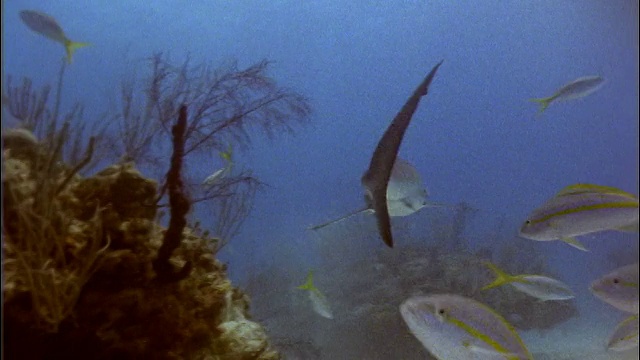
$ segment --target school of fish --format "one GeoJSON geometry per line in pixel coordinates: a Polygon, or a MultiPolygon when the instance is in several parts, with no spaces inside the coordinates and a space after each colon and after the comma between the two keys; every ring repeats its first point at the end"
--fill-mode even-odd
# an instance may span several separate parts
{"type": "MultiPolygon", "coordinates": [[[[411,334],[437,359],[533,359],[526,346],[514,328],[499,314],[487,306],[473,299],[456,294],[432,294],[407,298],[398,308],[411,334]]],[[[426,96],[434,78],[443,61],[439,61],[432,69],[407,100],[390,124],[377,144],[368,167],[361,179],[365,192],[366,206],[338,219],[309,228],[316,230],[363,212],[375,215],[380,236],[388,247],[394,246],[390,217],[408,216],[428,206],[447,206],[427,201],[428,193],[416,168],[398,155],[404,135],[421,99],[426,96]]],[[[603,231],[638,231],[639,206],[638,196],[613,187],[593,184],[580,183],[566,186],[541,205],[533,209],[519,229],[519,237],[537,241],[561,241],[584,251],[588,249],[576,237],[603,231]]],[[[625,351],[638,346],[638,318],[639,308],[638,285],[638,263],[617,268],[593,281],[589,289],[599,299],[617,309],[630,314],[612,332],[606,346],[612,351],[625,351]]],[[[561,301],[574,298],[575,294],[569,286],[559,280],[539,274],[510,274],[488,261],[484,264],[496,275],[495,280],[483,287],[483,291],[506,285],[542,301],[561,301]]],[[[53,17],[39,11],[25,10],[20,13],[20,18],[29,29],[64,46],[67,60],[70,64],[76,50],[90,44],[70,40],[53,17]]],[[[606,81],[603,77],[595,75],[578,78],[569,82],[547,97],[529,99],[539,104],[539,113],[544,113],[551,104],[586,97],[600,89],[606,81]]],[[[313,272],[309,271],[305,283],[296,288],[306,291],[313,310],[323,318],[333,319],[334,315],[328,297],[313,284],[313,272]]],[[[233,165],[232,150],[230,145],[228,150],[220,153],[225,165],[207,177],[201,184],[206,187],[215,186],[231,173],[233,165]]]]}

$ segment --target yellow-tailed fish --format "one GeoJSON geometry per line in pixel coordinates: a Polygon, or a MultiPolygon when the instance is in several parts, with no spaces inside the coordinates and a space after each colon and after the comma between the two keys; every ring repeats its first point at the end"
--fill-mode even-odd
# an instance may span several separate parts
{"type": "Polygon", "coordinates": [[[311,270],[308,275],[305,283],[297,287],[299,289],[306,290],[308,294],[309,300],[311,301],[313,309],[317,314],[325,318],[329,319],[333,319],[333,314],[327,299],[326,298],[317,287],[314,286],[313,281],[313,273],[311,270]]]}
{"type": "Polygon", "coordinates": [[[634,315],[628,318],[627,318],[617,325],[615,330],[608,342],[607,346],[608,350],[620,352],[629,350],[638,347],[639,343],[639,320],[638,315],[634,315]]]}
{"type": "Polygon", "coordinates": [[[23,22],[32,30],[54,41],[61,43],[65,48],[68,62],[72,63],[72,57],[76,49],[90,45],[89,43],[83,42],[76,42],[69,39],[55,19],[47,14],[41,12],[30,10],[24,10],[20,12],[20,16],[23,22]]]}
{"type": "Polygon", "coordinates": [[[564,189],[530,214],[520,229],[520,236],[532,240],[545,241],[560,240],[582,250],[587,249],[573,237],[606,230],[630,231],[637,227],[639,217],[638,202],[637,196],[614,188],[588,184],[576,184],[564,189]]]}
{"type": "Polygon", "coordinates": [[[210,175],[203,181],[202,185],[206,186],[210,186],[214,185],[220,181],[225,177],[231,172],[233,166],[232,153],[232,148],[230,144],[227,151],[220,152],[220,155],[225,162],[225,165],[210,175]]]}
{"type": "Polygon", "coordinates": [[[564,283],[552,278],[540,275],[529,275],[525,274],[517,275],[511,275],[506,273],[490,262],[485,262],[485,265],[491,269],[496,274],[496,279],[491,283],[483,287],[482,290],[486,290],[508,284],[520,291],[543,301],[554,300],[566,300],[576,297],[571,289],[564,283]]]}
{"type": "Polygon", "coordinates": [[[552,96],[541,98],[534,98],[529,100],[540,104],[539,113],[544,112],[549,105],[553,102],[563,101],[581,98],[591,94],[599,89],[605,81],[601,76],[588,76],[584,77],[581,77],[563,86],[555,92],[552,96]]]}
{"type": "Polygon", "coordinates": [[[639,265],[637,263],[621,267],[611,272],[596,280],[591,284],[590,289],[593,294],[601,300],[623,311],[635,314],[639,314],[639,290],[638,286],[639,276],[639,265]]]}
{"type": "Polygon", "coordinates": [[[436,294],[432,295],[412,297],[403,302],[400,306],[401,315],[412,333],[435,358],[444,360],[454,359],[458,360],[473,359],[505,359],[509,360],[532,359],[531,355],[515,330],[503,317],[487,306],[472,299],[457,295],[449,294],[436,294]]]}

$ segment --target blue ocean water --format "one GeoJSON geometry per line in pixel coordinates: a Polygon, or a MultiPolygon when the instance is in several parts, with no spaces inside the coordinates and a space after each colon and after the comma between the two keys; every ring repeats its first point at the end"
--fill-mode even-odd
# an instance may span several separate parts
{"type": "MultiPolygon", "coordinates": [[[[235,162],[251,170],[268,186],[257,194],[254,208],[239,234],[218,256],[229,265],[230,278],[251,293],[255,314],[282,344],[313,343],[318,358],[329,358],[351,344],[337,330],[341,321],[353,321],[354,308],[333,304],[337,316],[333,322],[314,315],[294,287],[302,283],[309,268],[316,269],[318,286],[326,287],[328,299],[340,297],[363,303],[362,289],[341,286],[351,274],[339,271],[361,263],[375,263],[381,253],[397,251],[405,246],[425,246],[438,244],[435,228],[443,234],[453,219],[451,210],[426,208],[411,216],[394,221],[397,247],[388,250],[378,237],[373,219],[365,215],[316,232],[305,229],[363,206],[363,191],[359,180],[381,135],[417,84],[438,61],[444,59],[427,96],[422,100],[404,139],[399,154],[417,167],[434,201],[450,204],[466,203],[474,210],[465,223],[463,236],[470,249],[490,248],[496,253],[508,243],[522,244],[513,236],[528,213],[565,186],[580,182],[612,186],[638,194],[638,1],[405,1],[401,2],[337,1],[167,1],[139,2],[119,0],[86,2],[60,0],[55,2],[35,1],[8,1],[3,3],[3,71],[17,79],[27,75],[40,85],[55,81],[64,52],[61,46],[30,31],[17,16],[22,9],[40,10],[54,17],[72,40],[92,42],[92,46],[78,50],[65,74],[63,107],[80,100],[85,106],[85,119],[99,119],[117,97],[119,80],[144,67],[144,59],[159,50],[179,61],[186,58],[214,66],[235,58],[242,67],[266,59],[273,61],[268,72],[279,84],[309,97],[312,110],[309,125],[295,126],[295,133],[269,139],[256,132],[249,147],[238,151],[235,162]],[[551,105],[541,116],[529,98],[548,96],[570,80],[589,75],[599,75],[607,79],[601,90],[585,98],[551,105]],[[270,284],[258,276],[272,271],[270,284]],[[288,328],[286,319],[296,319],[288,328]],[[295,335],[305,333],[304,341],[295,335]]],[[[611,330],[624,314],[595,299],[587,287],[592,280],[621,265],[638,261],[638,234],[606,232],[580,238],[591,251],[586,254],[559,242],[533,242],[553,273],[575,289],[580,319],[604,321],[611,330]]],[[[529,341],[539,344],[560,342],[583,358],[592,350],[573,338],[583,336],[585,327],[567,325],[561,334],[550,333],[529,341]]],[[[217,153],[192,160],[191,170],[204,176],[212,172],[217,153]]],[[[209,220],[206,211],[195,213],[205,228],[209,220]]],[[[389,345],[389,354],[403,354],[407,358],[413,355],[389,345]]],[[[556,353],[548,358],[573,358],[556,353]]]]}

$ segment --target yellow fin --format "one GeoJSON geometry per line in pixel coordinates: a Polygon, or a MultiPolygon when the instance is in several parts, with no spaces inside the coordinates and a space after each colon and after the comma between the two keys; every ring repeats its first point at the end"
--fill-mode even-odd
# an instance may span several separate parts
{"type": "Polygon", "coordinates": [[[491,283],[480,289],[483,290],[487,290],[493,288],[498,287],[503,285],[515,281],[514,277],[506,273],[500,269],[494,264],[490,262],[484,262],[485,265],[495,273],[496,279],[491,283]]]}
{"type": "Polygon", "coordinates": [[[559,239],[562,241],[573,247],[574,247],[582,251],[588,252],[589,250],[580,242],[576,239],[572,237],[566,237],[559,239]]]}
{"type": "Polygon", "coordinates": [[[84,47],[91,45],[90,43],[84,42],[75,42],[70,40],[66,40],[64,45],[66,50],[67,58],[67,62],[70,63],[72,62],[72,57],[76,49],[84,47]]]}
{"type": "Polygon", "coordinates": [[[533,98],[528,100],[530,101],[538,103],[539,103],[540,106],[538,112],[539,114],[543,113],[554,99],[556,97],[550,96],[552,97],[538,98],[533,98]]]}
{"type": "Polygon", "coordinates": [[[233,150],[231,145],[229,142],[228,146],[227,151],[220,152],[220,156],[229,163],[233,162],[232,161],[232,154],[233,150]]]}
{"type": "Polygon", "coordinates": [[[303,284],[298,286],[297,288],[299,289],[312,291],[317,290],[313,283],[313,270],[310,270],[307,276],[306,282],[303,284]]]}

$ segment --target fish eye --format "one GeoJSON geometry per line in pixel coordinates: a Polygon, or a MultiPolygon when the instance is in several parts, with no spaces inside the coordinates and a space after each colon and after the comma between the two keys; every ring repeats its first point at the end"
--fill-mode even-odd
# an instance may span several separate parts
{"type": "Polygon", "coordinates": [[[447,312],[443,309],[439,309],[438,312],[440,315],[443,315],[447,312]]]}
{"type": "Polygon", "coordinates": [[[613,281],[614,284],[618,284],[620,281],[618,278],[614,278],[613,281]]]}
{"type": "Polygon", "coordinates": [[[527,220],[526,219],[525,224],[530,224],[531,222],[531,220],[527,220]]]}

